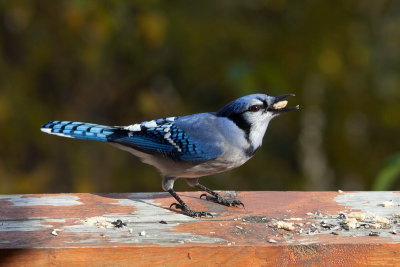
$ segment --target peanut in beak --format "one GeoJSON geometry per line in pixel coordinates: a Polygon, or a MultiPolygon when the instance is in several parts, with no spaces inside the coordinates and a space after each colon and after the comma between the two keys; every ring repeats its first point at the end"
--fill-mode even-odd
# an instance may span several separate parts
{"type": "Polygon", "coordinates": [[[279,109],[285,108],[288,103],[288,101],[287,100],[283,100],[281,101],[280,101],[276,103],[273,104],[273,108],[278,110],[279,109]]]}

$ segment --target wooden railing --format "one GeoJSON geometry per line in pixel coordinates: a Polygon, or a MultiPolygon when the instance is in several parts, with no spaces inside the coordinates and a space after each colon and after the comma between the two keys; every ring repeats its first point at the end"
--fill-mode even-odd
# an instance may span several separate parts
{"type": "Polygon", "coordinates": [[[182,192],[181,196],[192,209],[210,211],[215,217],[191,218],[167,207],[174,201],[167,193],[83,194],[0,195],[0,266],[43,266],[50,265],[73,266],[235,266],[300,266],[338,266],[387,265],[400,266],[400,192],[221,192],[226,195],[235,196],[245,204],[245,208],[225,207],[199,198],[200,192],[182,192]]]}

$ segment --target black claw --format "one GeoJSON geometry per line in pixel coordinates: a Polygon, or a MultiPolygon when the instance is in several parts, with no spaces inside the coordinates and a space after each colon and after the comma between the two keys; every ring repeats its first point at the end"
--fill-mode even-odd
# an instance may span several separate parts
{"type": "Polygon", "coordinates": [[[187,215],[191,217],[197,217],[202,218],[200,217],[205,217],[209,216],[212,217],[214,216],[210,213],[206,212],[202,212],[194,211],[187,207],[188,206],[183,206],[180,204],[176,203],[172,203],[170,206],[170,208],[174,207],[181,210],[187,215]]]}
{"type": "Polygon", "coordinates": [[[203,196],[205,196],[207,200],[208,196],[207,194],[201,194],[200,197],[201,200],[203,196]]]}
{"type": "Polygon", "coordinates": [[[221,204],[227,206],[232,206],[236,207],[240,205],[244,208],[244,204],[239,200],[235,199],[231,200],[225,198],[219,195],[216,197],[211,196],[204,194],[203,194],[199,197],[201,198],[204,196],[206,200],[215,202],[216,203],[221,204]]]}
{"type": "Polygon", "coordinates": [[[170,210],[173,206],[174,207],[177,209],[179,209],[183,210],[183,208],[180,204],[176,203],[172,203],[170,206],[170,210]]]}
{"type": "Polygon", "coordinates": [[[235,200],[233,205],[235,206],[239,206],[240,205],[244,208],[245,208],[244,204],[239,200],[235,200]]]}

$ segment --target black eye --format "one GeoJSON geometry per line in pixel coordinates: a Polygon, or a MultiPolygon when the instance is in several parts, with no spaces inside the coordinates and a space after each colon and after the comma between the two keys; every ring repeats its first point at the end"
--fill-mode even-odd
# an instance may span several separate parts
{"type": "Polygon", "coordinates": [[[251,112],[256,112],[260,110],[260,108],[261,110],[263,106],[261,105],[252,105],[254,106],[250,106],[248,110],[251,112]]]}

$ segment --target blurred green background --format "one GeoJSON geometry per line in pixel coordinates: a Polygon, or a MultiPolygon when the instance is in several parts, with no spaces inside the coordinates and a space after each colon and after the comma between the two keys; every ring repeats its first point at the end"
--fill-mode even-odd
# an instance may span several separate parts
{"type": "MultiPolygon", "coordinates": [[[[290,99],[291,104],[301,104],[301,111],[284,114],[270,124],[263,146],[252,160],[235,170],[203,179],[203,183],[215,189],[250,190],[391,190],[399,188],[400,158],[400,2],[364,0],[312,1],[271,0],[267,1],[165,1],[159,0],[137,1],[65,1],[14,0],[0,2],[0,193],[81,192],[124,192],[161,191],[159,175],[153,167],[142,164],[137,158],[103,143],[67,139],[40,133],[40,125],[50,120],[70,120],[115,125],[126,125],[155,118],[217,110],[236,97],[253,93],[266,93],[272,95],[295,93],[296,97],[290,99]]],[[[175,186],[179,191],[188,189],[182,180],[175,186]]]]}

